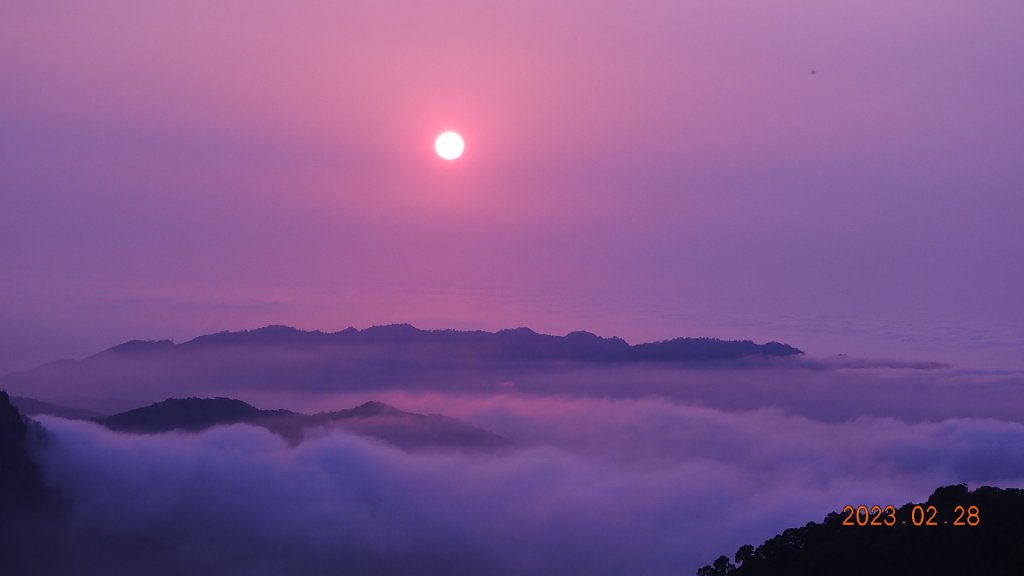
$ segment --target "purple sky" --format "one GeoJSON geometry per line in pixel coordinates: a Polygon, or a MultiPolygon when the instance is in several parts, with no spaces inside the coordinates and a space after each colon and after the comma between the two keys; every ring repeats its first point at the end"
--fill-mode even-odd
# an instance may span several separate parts
{"type": "Polygon", "coordinates": [[[1016,0],[974,2],[581,2],[323,2],[296,4],[269,2],[36,2],[7,0],[0,28],[0,373],[64,356],[82,356],[133,337],[185,339],[207,332],[281,323],[322,331],[404,321],[426,328],[497,328],[524,325],[559,335],[578,328],[639,341],[685,335],[784,340],[818,355],[838,353],[940,360],[982,367],[1024,367],[1024,226],[1024,4],[1016,0]],[[465,157],[448,164],[433,155],[433,138],[444,129],[458,130],[468,142],[465,157]]]}

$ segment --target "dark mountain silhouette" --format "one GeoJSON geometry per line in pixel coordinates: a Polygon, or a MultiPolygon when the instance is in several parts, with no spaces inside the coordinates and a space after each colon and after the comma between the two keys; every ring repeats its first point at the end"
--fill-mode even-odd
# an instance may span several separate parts
{"type": "MultiPolygon", "coordinates": [[[[934,576],[976,574],[990,576],[1020,576],[1024,571],[1024,490],[981,487],[971,493],[964,484],[938,488],[924,504],[906,504],[895,511],[895,526],[846,526],[848,514],[831,513],[820,523],[812,522],[801,528],[788,529],[755,548],[749,545],[742,546],[734,556],[735,564],[726,555],[697,571],[697,576],[817,576],[825,574],[832,576],[871,574],[883,576],[904,576],[908,574],[928,574],[934,576]],[[928,506],[935,508],[934,526],[914,526],[914,506],[919,506],[917,521],[923,522],[933,518],[928,506]],[[970,516],[971,506],[976,506],[977,516],[970,516]],[[954,526],[958,516],[966,525],[954,526]]],[[[862,522],[871,520],[862,516],[862,522]]]]}
{"type": "Polygon", "coordinates": [[[632,346],[620,338],[605,338],[586,332],[574,332],[564,336],[541,335],[527,328],[496,331],[421,330],[402,324],[357,330],[352,328],[332,333],[299,330],[284,326],[271,326],[249,331],[215,333],[182,343],[130,341],[81,360],[53,362],[32,370],[0,376],[0,387],[15,394],[57,404],[111,414],[173,395],[234,395],[232,391],[293,389],[323,392],[385,389],[399,384],[404,388],[423,386],[461,386],[472,392],[467,383],[499,379],[515,380],[514,372],[525,373],[541,368],[654,366],[669,367],[730,367],[763,366],[766,361],[800,355],[802,351],[784,344],[692,338],[682,338],[632,346]],[[489,373],[481,378],[455,378],[475,371],[489,373]]]}
{"type": "Polygon", "coordinates": [[[110,354],[120,354],[127,355],[135,353],[155,351],[170,348],[174,346],[173,342],[169,340],[152,341],[138,340],[131,340],[108,349],[104,352],[110,354]]]}
{"type": "Polygon", "coordinates": [[[223,347],[271,346],[288,348],[381,346],[400,350],[419,347],[457,359],[467,356],[497,359],[532,360],[570,360],[588,362],[700,362],[735,359],[752,356],[781,357],[803,354],[801,350],[779,343],[756,344],[751,341],[725,341],[708,338],[679,338],[653,343],[630,345],[620,338],[604,338],[585,331],[573,332],[563,337],[541,334],[526,328],[509,329],[496,332],[443,330],[421,330],[407,324],[371,327],[361,330],[350,328],[337,332],[304,331],[285,326],[269,326],[251,331],[223,332],[199,337],[178,345],[166,340],[157,342],[131,341],[109,349],[99,354],[134,354],[160,352],[176,349],[190,350],[223,347]]]}
{"type": "Polygon", "coordinates": [[[198,431],[217,425],[255,422],[264,418],[294,414],[283,410],[260,410],[240,400],[220,397],[210,399],[198,398],[169,399],[144,407],[102,418],[96,420],[112,430],[145,433],[156,433],[174,430],[198,431]]]}
{"type": "Polygon", "coordinates": [[[506,439],[461,421],[437,414],[425,415],[403,411],[383,403],[371,401],[351,409],[309,415],[283,410],[260,410],[240,400],[219,397],[170,399],[144,407],[95,420],[112,430],[136,433],[156,433],[174,431],[200,431],[214,426],[244,423],[263,427],[276,433],[293,443],[301,442],[307,430],[313,428],[342,428],[358,434],[377,438],[406,449],[421,449],[446,447],[479,449],[500,447],[509,443],[506,439]]]}
{"type": "Polygon", "coordinates": [[[38,467],[29,455],[29,441],[30,431],[29,424],[13,405],[7,393],[0,390],[0,518],[32,511],[43,505],[47,498],[47,490],[38,467]]]}
{"type": "Polygon", "coordinates": [[[32,422],[21,415],[11,402],[7,393],[0,390],[0,574],[37,574],[40,560],[47,555],[52,555],[55,532],[50,528],[61,518],[67,503],[62,496],[44,482],[40,469],[32,458],[30,444],[43,440],[43,432],[32,422]]]}

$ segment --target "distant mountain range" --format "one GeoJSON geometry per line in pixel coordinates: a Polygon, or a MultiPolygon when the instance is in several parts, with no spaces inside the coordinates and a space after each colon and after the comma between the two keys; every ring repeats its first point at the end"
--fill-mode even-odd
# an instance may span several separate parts
{"type": "Polygon", "coordinates": [[[42,415],[50,415],[75,420],[86,420],[98,418],[103,415],[93,411],[67,407],[61,405],[25,397],[11,397],[10,402],[17,408],[19,412],[27,416],[42,415]]]}
{"type": "MultiPolygon", "coordinates": [[[[802,351],[778,342],[726,341],[708,338],[681,338],[632,346],[620,338],[603,338],[587,332],[574,332],[564,336],[543,335],[526,328],[495,331],[421,330],[406,324],[328,332],[304,331],[284,326],[269,326],[254,330],[211,334],[178,344],[168,341],[129,341],[81,360],[60,360],[29,370],[0,377],[0,387],[13,395],[108,414],[171,396],[234,396],[257,397],[258,391],[283,389],[328,392],[375,391],[400,385],[407,388],[456,385],[466,387],[467,382],[497,378],[514,379],[514,374],[543,367],[587,366],[598,367],[651,365],[689,367],[763,365],[765,361],[800,356],[802,351]],[[488,371],[487,377],[456,379],[454,375],[488,371]]],[[[31,406],[22,406],[30,413],[36,410],[31,406]]]]}
{"type": "Polygon", "coordinates": [[[238,399],[218,397],[169,399],[151,405],[95,420],[111,430],[134,433],[157,433],[173,431],[200,431],[216,426],[242,423],[260,426],[280,435],[294,444],[300,443],[308,430],[315,429],[341,429],[382,440],[404,449],[456,448],[471,449],[490,449],[511,444],[507,439],[459,420],[438,414],[425,415],[403,411],[380,402],[370,401],[351,409],[310,415],[284,410],[260,410],[238,399]]]}
{"type": "Polygon", "coordinates": [[[292,327],[276,325],[248,331],[223,332],[202,336],[178,345],[170,341],[129,341],[99,354],[127,355],[224,348],[260,347],[308,349],[313,348],[351,348],[370,347],[404,351],[418,348],[455,361],[462,359],[482,359],[528,361],[558,360],[607,363],[630,362],[713,362],[753,356],[766,357],[782,357],[802,354],[802,350],[776,342],[759,344],[749,341],[729,341],[710,338],[682,338],[632,345],[617,337],[606,338],[584,331],[576,331],[562,337],[537,333],[526,327],[496,331],[421,330],[405,323],[360,329],[350,328],[337,332],[304,331],[292,327]]]}

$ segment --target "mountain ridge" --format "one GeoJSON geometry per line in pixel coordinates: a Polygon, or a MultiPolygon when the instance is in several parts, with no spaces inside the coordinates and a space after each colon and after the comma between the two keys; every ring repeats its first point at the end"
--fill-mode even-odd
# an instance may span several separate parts
{"type": "Polygon", "coordinates": [[[632,345],[618,337],[603,337],[580,329],[561,336],[538,333],[527,327],[503,329],[493,333],[481,330],[463,331],[451,329],[425,330],[403,323],[368,327],[361,330],[351,327],[336,332],[308,331],[284,325],[270,325],[251,330],[225,331],[202,335],[177,344],[169,340],[131,340],[104,350],[90,357],[117,354],[133,355],[172,350],[246,346],[315,347],[376,345],[437,345],[453,348],[477,347],[489,356],[522,359],[606,362],[709,362],[754,356],[767,357],[782,357],[802,355],[803,350],[773,340],[759,345],[751,340],[726,340],[702,337],[681,337],[632,345]]]}
{"type": "MultiPolygon", "coordinates": [[[[752,368],[791,363],[804,352],[776,342],[757,344],[749,340],[728,341],[709,338],[678,338],[632,345],[622,339],[578,331],[562,336],[542,334],[524,327],[496,331],[421,330],[405,323],[362,329],[348,328],[335,332],[306,331],[276,324],[252,330],[208,334],[177,344],[169,340],[130,340],[79,360],[62,361],[0,376],[0,387],[17,396],[109,415],[176,395],[236,395],[253,398],[264,392],[287,389],[337,393],[366,392],[367,397],[396,386],[433,387],[449,381],[471,393],[477,386],[490,387],[547,369],[654,367],[680,368],[752,368]]],[[[526,386],[544,386],[536,380],[526,386]]]]}
{"type": "Polygon", "coordinates": [[[259,409],[241,400],[225,397],[206,398],[188,397],[184,398],[169,398],[152,404],[93,420],[109,429],[120,432],[149,434],[176,431],[197,432],[217,426],[236,424],[247,424],[263,427],[279,435],[293,444],[302,443],[309,429],[322,428],[340,428],[364,436],[374,437],[404,449],[455,448],[484,449],[496,448],[512,444],[508,439],[454,418],[438,414],[427,415],[404,411],[382,402],[369,401],[355,407],[338,411],[307,414],[281,409],[259,409]]]}

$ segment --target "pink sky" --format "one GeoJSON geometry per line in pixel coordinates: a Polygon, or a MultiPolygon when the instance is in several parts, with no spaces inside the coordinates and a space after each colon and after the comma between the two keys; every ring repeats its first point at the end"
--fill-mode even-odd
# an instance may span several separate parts
{"type": "Polygon", "coordinates": [[[525,325],[556,334],[581,329],[638,341],[685,335],[784,340],[815,354],[849,353],[940,360],[994,367],[1024,367],[1024,267],[1021,260],[1024,177],[1024,6],[1019,2],[560,2],[361,2],[292,4],[268,2],[13,2],[5,3],[0,37],[0,373],[64,356],[81,356],[130,338],[188,338],[206,332],[281,323],[325,331],[403,321],[427,328],[497,328],[525,325]],[[468,142],[465,157],[448,165],[432,154],[433,137],[445,129],[458,130],[468,142]]]}

